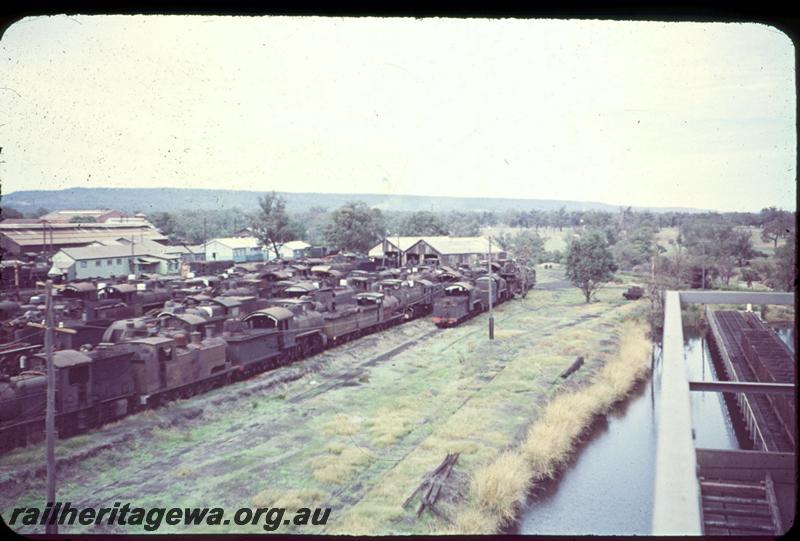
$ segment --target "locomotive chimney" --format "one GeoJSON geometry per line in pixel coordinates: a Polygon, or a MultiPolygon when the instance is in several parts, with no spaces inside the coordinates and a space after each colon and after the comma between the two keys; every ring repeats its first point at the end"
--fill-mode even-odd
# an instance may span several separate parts
{"type": "Polygon", "coordinates": [[[181,333],[174,335],[174,338],[175,342],[178,347],[185,347],[187,343],[186,336],[185,334],[181,333]]]}
{"type": "Polygon", "coordinates": [[[204,328],[205,332],[205,338],[208,339],[213,338],[214,334],[214,329],[212,326],[208,326],[204,328]]]}
{"type": "Polygon", "coordinates": [[[201,333],[197,331],[194,331],[190,333],[191,341],[191,343],[196,345],[200,345],[201,341],[201,333]]]}

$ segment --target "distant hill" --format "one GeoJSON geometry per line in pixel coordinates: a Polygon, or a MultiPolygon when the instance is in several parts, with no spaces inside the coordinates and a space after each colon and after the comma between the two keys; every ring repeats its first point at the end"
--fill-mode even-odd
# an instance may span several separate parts
{"type": "MultiPolygon", "coordinates": [[[[256,209],[258,197],[265,192],[233,190],[208,189],[148,188],[71,188],[62,190],[19,191],[2,195],[2,206],[12,207],[24,213],[32,212],[41,207],[51,210],[108,208],[126,211],[139,211],[147,213],[188,209],[215,209],[237,207],[243,210],[256,209]]],[[[286,198],[288,212],[297,211],[316,206],[332,210],[349,201],[360,200],[370,206],[384,210],[411,211],[419,210],[442,211],[491,211],[500,212],[511,209],[520,210],[554,210],[563,206],[568,210],[601,210],[615,212],[623,205],[610,205],[605,203],[537,199],[482,198],[403,195],[278,192],[286,198]]],[[[701,209],[664,207],[633,207],[634,210],[649,210],[653,212],[705,212],[701,209]]]]}

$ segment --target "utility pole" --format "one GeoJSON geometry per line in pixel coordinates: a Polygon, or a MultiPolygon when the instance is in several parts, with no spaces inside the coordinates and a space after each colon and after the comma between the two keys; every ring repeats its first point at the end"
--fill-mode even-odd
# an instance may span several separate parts
{"type": "Polygon", "coordinates": [[[491,241],[491,237],[489,237],[489,246],[488,269],[488,273],[489,282],[488,280],[489,291],[488,295],[489,313],[489,339],[494,341],[494,324],[492,294],[493,285],[492,268],[492,258],[491,241]]]}
{"type": "Polygon", "coordinates": [[[705,249],[705,242],[704,240],[701,244],[703,252],[702,253],[702,275],[701,282],[702,286],[701,289],[705,290],[705,273],[706,275],[705,266],[706,262],[705,249]]]}
{"type": "Polygon", "coordinates": [[[206,245],[207,241],[206,218],[204,216],[203,221],[203,249],[204,261],[206,258],[205,256],[207,247],[206,245]]]}
{"type": "MultiPolygon", "coordinates": [[[[46,291],[46,309],[45,324],[27,323],[31,327],[44,328],[44,342],[47,371],[46,418],[45,420],[47,464],[47,496],[46,503],[54,509],[56,502],[56,469],[54,445],[55,439],[55,371],[53,355],[53,331],[69,334],[75,334],[76,330],[70,329],[55,328],[52,295],[53,283],[49,278],[45,283],[46,291]]],[[[47,521],[46,528],[46,535],[57,535],[57,524],[52,518],[47,521]]]]}

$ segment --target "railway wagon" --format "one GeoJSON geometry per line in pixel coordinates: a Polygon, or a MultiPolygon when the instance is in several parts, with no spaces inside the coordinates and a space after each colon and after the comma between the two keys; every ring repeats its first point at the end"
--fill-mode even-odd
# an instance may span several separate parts
{"type": "Polygon", "coordinates": [[[378,286],[380,291],[389,294],[398,299],[399,303],[404,310],[405,319],[409,320],[429,314],[433,308],[433,303],[435,299],[441,292],[441,287],[426,279],[417,279],[405,281],[397,279],[384,279],[379,282],[378,286]]]}
{"type": "Polygon", "coordinates": [[[328,342],[335,345],[372,332],[382,329],[399,322],[404,316],[399,302],[395,297],[378,292],[359,293],[354,296],[355,304],[349,304],[343,307],[337,307],[336,311],[323,313],[323,330],[328,342]]]}
{"type": "Polygon", "coordinates": [[[133,312],[132,316],[138,317],[151,310],[159,308],[172,298],[171,290],[166,288],[140,289],[140,285],[124,283],[109,285],[103,288],[98,293],[98,298],[115,299],[124,303],[132,308],[133,312]]]}
{"type": "Polygon", "coordinates": [[[449,327],[457,325],[482,311],[481,302],[475,287],[470,283],[461,281],[444,286],[444,295],[434,300],[432,320],[439,327],[449,327]]]}

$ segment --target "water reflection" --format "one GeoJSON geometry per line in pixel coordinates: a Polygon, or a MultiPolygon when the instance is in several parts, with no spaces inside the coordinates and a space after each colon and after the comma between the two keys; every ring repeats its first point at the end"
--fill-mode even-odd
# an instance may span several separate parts
{"type": "MultiPolygon", "coordinates": [[[[596,428],[558,479],[537,489],[523,511],[515,533],[555,535],[647,535],[651,533],[652,510],[655,470],[657,421],[660,409],[661,353],[657,345],[651,358],[652,378],[628,402],[625,407],[608,415],[596,428]]],[[[692,400],[692,412],[697,434],[696,445],[729,448],[738,448],[726,411],[717,393],[692,393],[702,395],[692,400]]],[[[690,379],[713,379],[714,375],[707,344],[699,333],[686,332],[684,352],[690,379]]]]}
{"type": "MultiPolygon", "coordinates": [[[[722,394],[714,392],[690,392],[692,422],[695,434],[694,446],[704,448],[731,449],[740,449],[735,431],[722,394]]],[[[713,381],[719,379],[711,359],[711,354],[706,339],[700,332],[690,329],[684,329],[685,341],[684,354],[688,379],[698,381],[713,381]]]]}
{"type": "Polygon", "coordinates": [[[795,352],[795,326],[780,326],[776,325],[773,328],[781,339],[789,348],[793,352],[795,352]]]}

